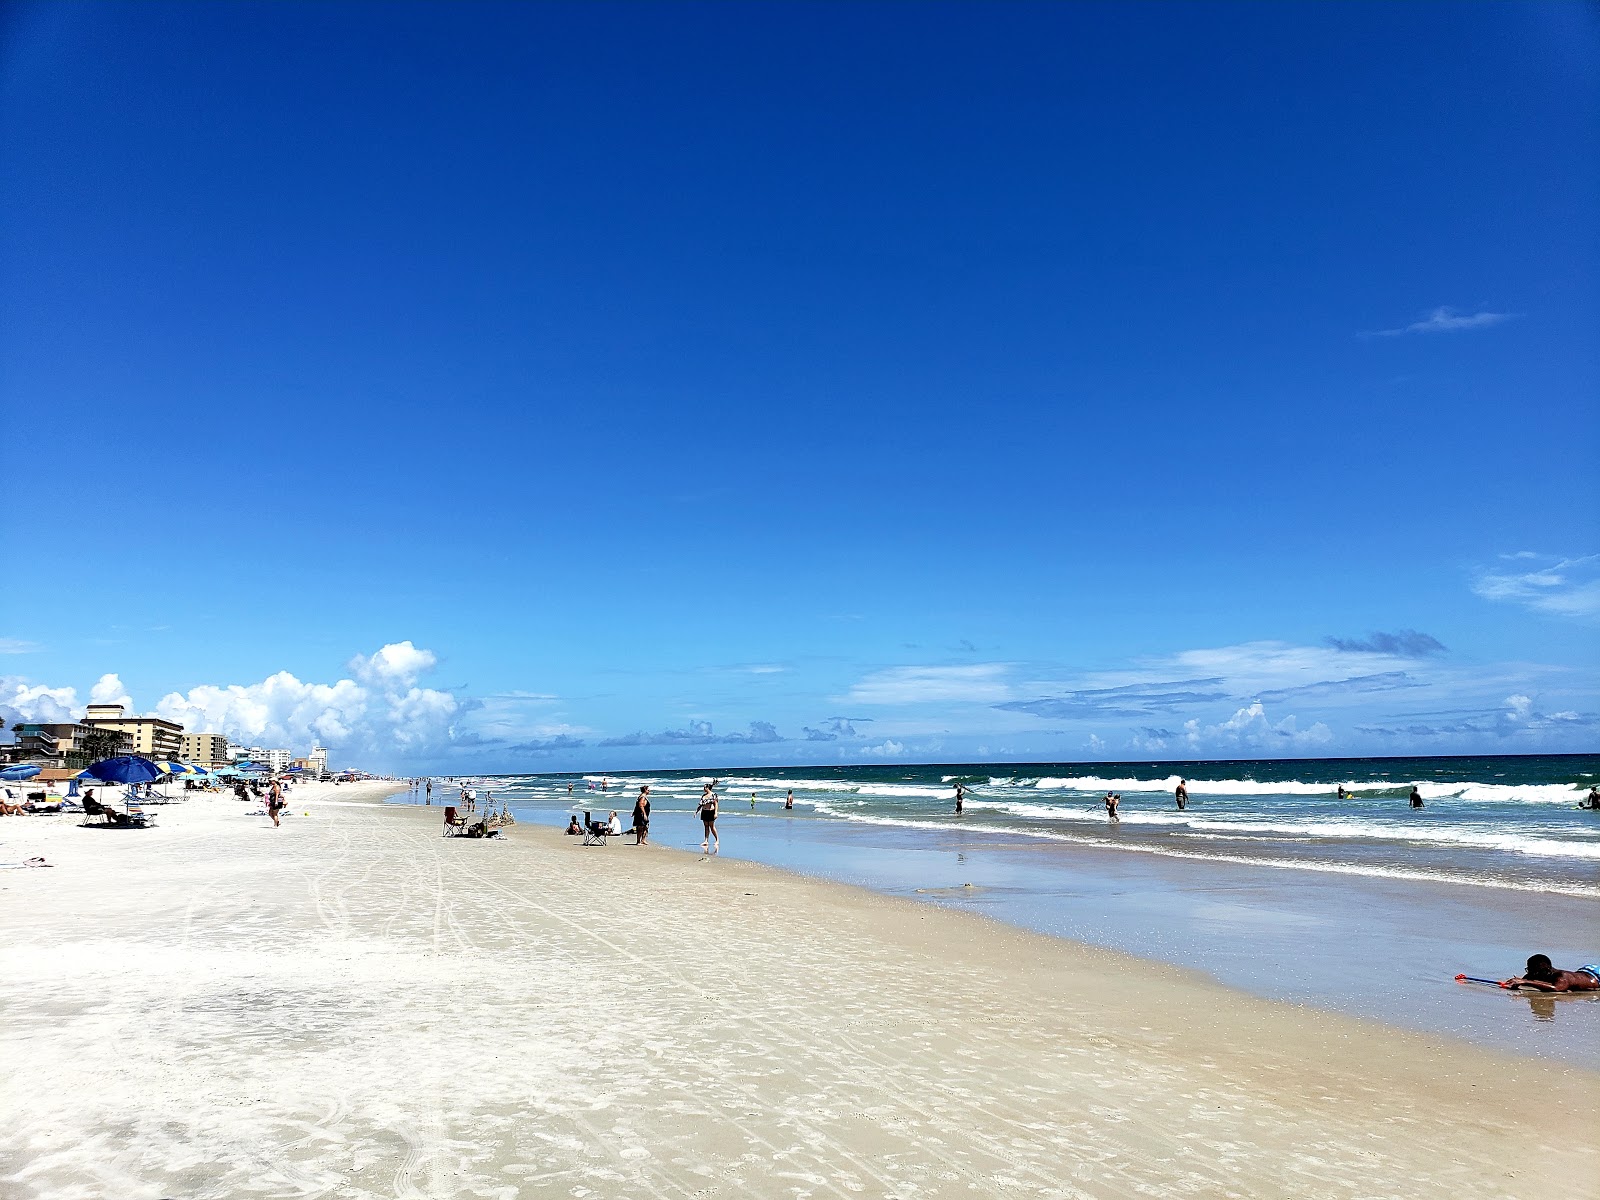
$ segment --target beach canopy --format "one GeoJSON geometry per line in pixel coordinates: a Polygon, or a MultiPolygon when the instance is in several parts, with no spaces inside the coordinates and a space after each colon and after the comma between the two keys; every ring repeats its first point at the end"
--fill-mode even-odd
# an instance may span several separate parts
{"type": "Polygon", "coordinates": [[[33,764],[18,764],[0,770],[0,781],[17,782],[33,778],[41,773],[41,768],[33,764]]]}
{"type": "Polygon", "coordinates": [[[94,764],[76,777],[82,779],[92,779],[107,783],[137,784],[151,782],[159,778],[163,772],[150,759],[140,756],[133,755],[113,757],[94,764]]]}
{"type": "Polygon", "coordinates": [[[265,764],[247,761],[237,764],[237,769],[242,772],[264,773],[268,771],[269,767],[265,764]]]}
{"type": "Polygon", "coordinates": [[[219,777],[236,777],[242,773],[238,768],[230,766],[216,769],[213,774],[219,777]]]}

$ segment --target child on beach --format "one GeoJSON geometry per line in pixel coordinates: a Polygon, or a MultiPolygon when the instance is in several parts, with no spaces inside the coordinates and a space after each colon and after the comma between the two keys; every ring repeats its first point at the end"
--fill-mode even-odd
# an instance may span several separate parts
{"type": "Polygon", "coordinates": [[[1527,960],[1524,976],[1508,979],[1501,985],[1510,988],[1528,987],[1539,991],[1552,992],[1600,991],[1600,964],[1583,965],[1573,972],[1554,968],[1550,958],[1543,954],[1535,954],[1527,960]]]}

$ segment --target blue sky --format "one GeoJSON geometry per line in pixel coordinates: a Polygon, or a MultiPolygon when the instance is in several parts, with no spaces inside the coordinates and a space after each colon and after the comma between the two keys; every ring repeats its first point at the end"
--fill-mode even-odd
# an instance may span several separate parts
{"type": "Polygon", "coordinates": [[[1600,723],[1600,510],[1596,500],[1600,19],[1584,5],[59,5],[9,6],[0,17],[0,373],[9,419],[2,501],[17,532],[0,610],[0,716],[40,718],[110,696],[269,745],[324,741],[348,762],[404,770],[595,769],[704,764],[1594,751],[1600,723]]]}

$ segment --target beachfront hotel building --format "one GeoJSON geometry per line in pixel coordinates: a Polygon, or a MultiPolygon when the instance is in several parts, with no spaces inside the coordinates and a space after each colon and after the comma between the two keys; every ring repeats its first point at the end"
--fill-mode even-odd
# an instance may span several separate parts
{"type": "Polygon", "coordinates": [[[314,746],[307,760],[308,767],[319,776],[328,773],[327,750],[320,746],[314,746]]]}
{"type": "Polygon", "coordinates": [[[35,763],[44,766],[80,770],[101,759],[132,753],[134,741],[131,735],[118,730],[98,730],[88,725],[74,722],[60,723],[37,723],[27,722],[14,725],[15,742],[0,747],[0,761],[35,763]]]}
{"type": "Polygon", "coordinates": [[[179,757],[184,729],[180,724],[157,717],[139,717],[125,715],[124,706],[119,704],[90,704],[80,724],[98,730],[116,730],[129,734],[132,740],[131,753],[158,760],[169,760],[179,757]]]}
{"type": "Polygon", "coordinates": [[[290,749],[276,749],[267,749],[264,761],[271,772],[275,774],[283,771],[289,766],[292,756],[290,749]]]}
{"type": "Polygon", "coordinates": [[[184,733],[181,737],[179,758],[183,761],[209,768],[225,765],[231,761],[228,757],[228,739],[223,735],[212,733],[184,733]]]}

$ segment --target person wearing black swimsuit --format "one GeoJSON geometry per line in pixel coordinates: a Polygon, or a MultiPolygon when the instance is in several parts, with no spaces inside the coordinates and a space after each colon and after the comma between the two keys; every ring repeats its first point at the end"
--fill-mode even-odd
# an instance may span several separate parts
{"type": "Polygon", "coordinates": [[[642,785],[632,814],[633,830],[636,837],[636,845],[647,844],[647,840],[651,803],[648,795],[649,785],[642,785]]]}
{"type": "Polygon", "coordinates": [[[720,850],[720,843],[716,827],[716,820],[718,808],[718,799],[710,784],[706,784],[697,813],[703,822],[704,838],[702,845],[703,850],[713,847],[720,850]]]}

